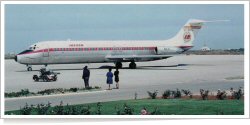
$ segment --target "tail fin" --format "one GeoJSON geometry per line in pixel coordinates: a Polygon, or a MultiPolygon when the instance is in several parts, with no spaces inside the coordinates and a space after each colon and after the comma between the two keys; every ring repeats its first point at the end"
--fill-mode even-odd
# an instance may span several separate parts
{"type": "Polygon", "coordinates": [[[193,43],[198,32],[202,27],[205,24],[203,23],[212,22],[229,21],[227,20],[221,20],[207,21],[194,19],[190,19],[181,29],[177,34],[175,37],[173,37],[174,44],[177,46],[193,46],[193,43]]]}

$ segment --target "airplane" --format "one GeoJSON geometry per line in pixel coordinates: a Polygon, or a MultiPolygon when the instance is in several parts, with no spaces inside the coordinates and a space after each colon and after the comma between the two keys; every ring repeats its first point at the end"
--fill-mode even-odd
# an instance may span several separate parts
{"type": "Polygon", "coordinates": [[[177,54],[181,54],[186,51],[190,49],[194,46],[194,41],[198,31],[201,29],[204,23],[210,22],[227,21],[225,20],[219,20],[209,21],[194,19],[190,19],[185,24],[175,36],[170,39],[166,40],[149,40],[137,41],[133,40],[109,41],[73,41],[69,40],[65,41],[45,41],[36,43],[32,45],[27,49],[23,51],[15,56],[15,61],[21,64],[25,64],[27,67],[27,71],[32,71],[31,65],[45,65],[45,66],[53,64],[66,64],[89,63],[108,63],[113,62],[117,68],[122,68],[122,62],[130,62],[129,67],[131,69],[136,69],[136,62],[152,61],[170,58],[177,54]]]}

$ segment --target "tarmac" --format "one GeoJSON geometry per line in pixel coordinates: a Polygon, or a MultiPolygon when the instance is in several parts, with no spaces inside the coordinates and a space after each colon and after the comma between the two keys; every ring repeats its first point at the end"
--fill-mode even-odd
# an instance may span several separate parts
{"type": "MultiPolygon", "coordinates": [[[[90,70],[90,86],[98,86],[102,88],[100,91],[86,92],[65,94],[61,94],[45,96],[21,97],[19,98],[5,98],[5,111],[14,110],[19,109],[27,104],[31,104],[35,105],[41,103],[45,104],[49,102],[53,105],[59,105],[62,100],[64,104],[78,104],[99,102],[123,100],[130,99],[134,99],[137,92],[137,99],[148,97],[147,91],[153,91],[158,90],[159,97],[166,89],[176,90],[176,88],[180,89],[188,89],[192,92],[198,94],[200,89],[207,89],[211,91],[215,91],[219,89],[224,90],[228,90],[232,87],[236,89],[240,87],[244,87],[244,79],[239,78],[244,76],[244,55],[180,55],[168,59],[149,62],[137,62],[137,69],[128,69],[129,63],[123,63],[124,69],[120,69],[120,89],[106,90],[109,87],[106,83],[106,74],[108,71],[107,67],[114,66],[114,63],[102,63],[80,64],[72,64],[48,65],[48,68],[60,73],[58,76],[58,80],[54,82],[34,82],[32,78],[33,74],[38,74],[38,70],[43,66],[32,66],[33,71],[26,71],[26,66],[18,63],[13,60],[5,60],[5,84],[4,82],[5,92],[16,92],[22,89],[28,89],[32,92],[36,92],[44,89],[61,88],[84,87],[84,83],[81,77],[82,75],[82,69],[86,64],[90,70]],[[235,79],[226,79],[230,77],[235,79]]],[[[115,87],[115,83],[111,87],[115,87]]]]}

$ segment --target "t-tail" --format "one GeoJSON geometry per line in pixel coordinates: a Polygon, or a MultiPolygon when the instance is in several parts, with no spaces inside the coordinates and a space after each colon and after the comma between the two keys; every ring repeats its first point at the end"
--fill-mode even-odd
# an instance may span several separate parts
{"type": "Polygon", "coordinates": [[[204,24],[205,23],[213,22],[230,21],[228,20],[218,20],[208,21],[195,19],[191,19],[187,21],[187,22],[176,35],[172,39],[172,44],[174,44],[174,46],[178,46],[179,47],[185,51],[188,50],[194,46],[194,41],[197,35],[197,34],[204,24]]]}

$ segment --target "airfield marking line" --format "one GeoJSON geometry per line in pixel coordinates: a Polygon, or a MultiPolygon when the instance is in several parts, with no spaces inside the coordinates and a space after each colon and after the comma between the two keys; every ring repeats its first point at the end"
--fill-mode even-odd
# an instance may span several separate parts
{"type": "Polygon", "coordinates": [[[85,92],[71,93],[61,94],[63,93],[59,94],[45,95],[34,96],[30,96],[24,97],[26,96],[22,97],[17,97],[9,98],[5,98],[5,101],[16,100],[26,99],[39,98],[54,97],[59,96],[63,96],[78,95],[85,94],[98,93],[108,91],[106,90],[102,90],[100,91],[95,91],[89,92],[85,92]]]}

